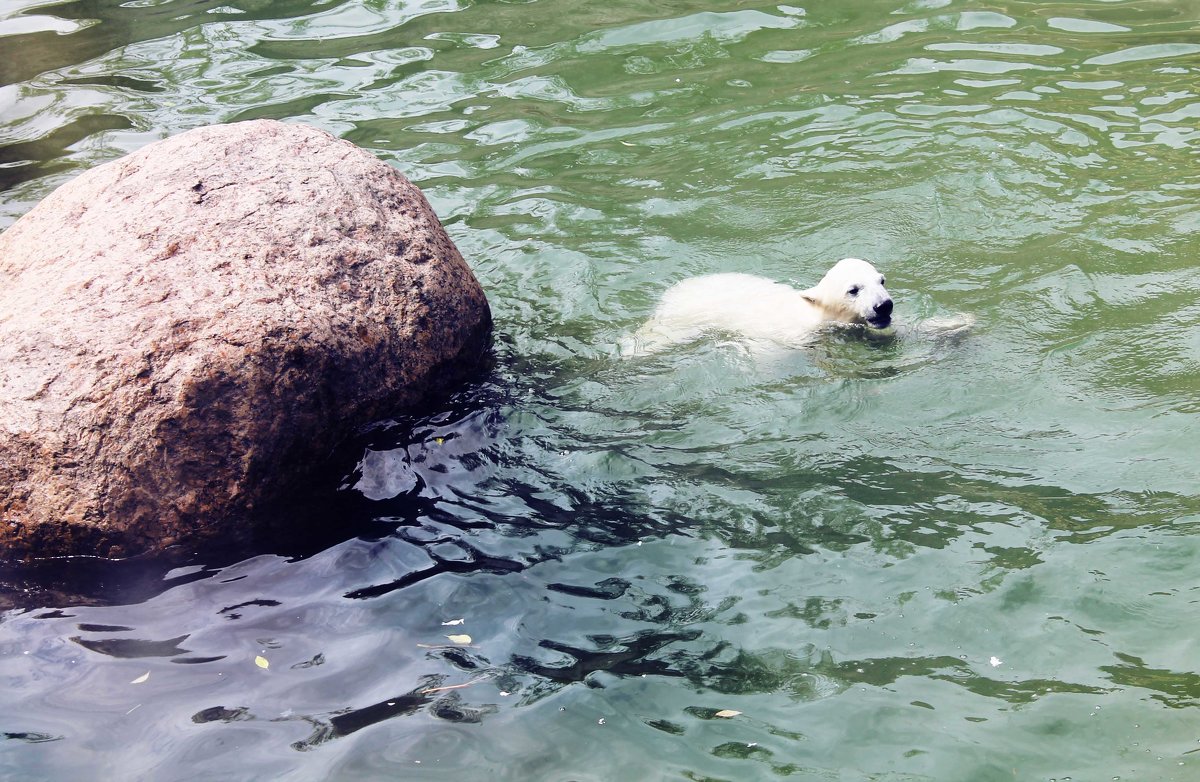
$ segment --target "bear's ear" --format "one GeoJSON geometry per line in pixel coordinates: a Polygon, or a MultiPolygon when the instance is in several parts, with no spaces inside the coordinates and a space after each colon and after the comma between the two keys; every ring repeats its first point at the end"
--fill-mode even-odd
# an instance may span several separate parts
{"type": "Polygon", "coordinates": [[[810,290],[801,291],[800,296],[807,302],[815,306],[819,306],[819,302],[813,290],[809,289],[810,290]]]}

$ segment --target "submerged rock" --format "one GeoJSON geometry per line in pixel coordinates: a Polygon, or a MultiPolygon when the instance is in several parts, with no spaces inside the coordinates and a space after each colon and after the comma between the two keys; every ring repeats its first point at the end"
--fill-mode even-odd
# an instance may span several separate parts
{"type": "Polygon", "coordinates": [[[300,488],[342,437],[361,424],[423,402],[476,368],[488,344],[492,318],[482,290],[418,188],[368,152],[316,129],[268,120],[195,129],[89,171],[57,190],[0,236],[0,558],[68,554],[125,555],[241,530],[258,512],[300,488]]]}

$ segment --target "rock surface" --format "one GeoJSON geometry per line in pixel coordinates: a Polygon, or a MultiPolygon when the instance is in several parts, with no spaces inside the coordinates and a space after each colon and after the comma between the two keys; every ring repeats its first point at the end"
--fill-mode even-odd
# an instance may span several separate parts
{"type": "Polygon", "coordinates": [[[316,129],[266,120],[194,129],[92,170],[61,187],[0,236],[0,559],[69,554],[121,556],[241,530],[255,514],[304,485],[316,465],[355,427],[424,401],[476,369],[489,341],[492,317],[480,286],[417,187],[368,152],[316,129]]]}

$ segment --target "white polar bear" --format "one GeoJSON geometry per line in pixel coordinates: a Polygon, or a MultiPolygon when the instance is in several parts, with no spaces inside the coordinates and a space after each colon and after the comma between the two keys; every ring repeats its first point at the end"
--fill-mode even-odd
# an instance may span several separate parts
{"type": "Polygon", "coordinates": [[[648,353],[679,343],[690,341],[708,332],[730,332],[749,341],[799,347],[809,342],[822,324],[832,322],[865,324],[878,330],[890,326],[893,301],[885,287],[885,278],[867,261],[848,257],[837,262],[814,287],[802,291],[766,278],[740,273],[713,274],[682,281],[668,290],[651,318],[634,336],[630,353],[648,353]]]}

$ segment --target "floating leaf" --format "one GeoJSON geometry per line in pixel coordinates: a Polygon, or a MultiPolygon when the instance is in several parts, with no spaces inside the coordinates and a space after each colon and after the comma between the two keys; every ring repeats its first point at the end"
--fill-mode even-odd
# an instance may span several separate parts
{"type": "Polygon", "coordinates": [[[131,681],[130,684],[140,684],[145,682],[149,679],[150,675],[149,670],[147,672],[131,681]]]}
{"type": "Polygon", "coordinates": [[[435,442],[438,446],[443,445],[445,441],[445,437],[436,437],[435,442]]]}
{"type": "Polygon", "coordinates": [[[463,625],[466,619],[460,618],[453,620],[442,622],[442,626],[452,626],[463,625]]]}
{"type": "Polygon", "coordinates": [[[716,712],[714,716],[724,718],[731,718],[740,715],[742,712],[735,710],[727,709],[716,712]]]}
{"type": "Polygon", "coordinates": [[[256,656],[254,661],[257,666],[263,669],[269,669],[269,661],[265,658],[261,656],[256,656]]]}
{"type": "Polygon", "coordinates": [[[470,644],[472,640],[471,636],[466,634],[457,634],[455,635],[449,635],[445,636],[453,643],[458,644],[470,644]]]}

